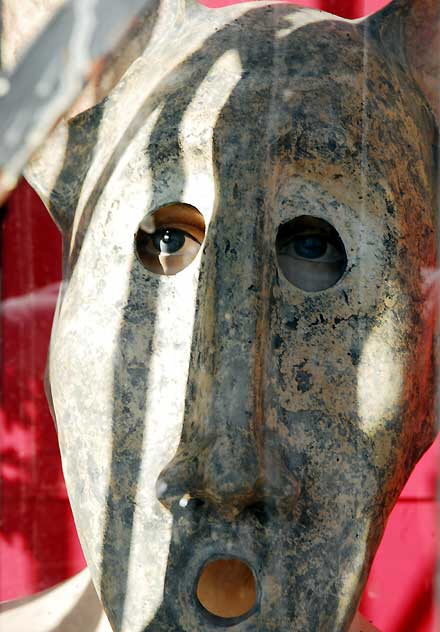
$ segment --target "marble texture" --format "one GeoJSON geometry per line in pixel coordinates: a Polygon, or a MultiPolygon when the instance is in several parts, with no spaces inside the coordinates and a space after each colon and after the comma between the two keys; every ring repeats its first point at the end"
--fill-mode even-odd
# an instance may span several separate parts
{"type": "Polygon", "coordinates": [[[324,13],[281,4],[254,3],[213,10],[189,3],[161,2],[147,47],[104,100],[59,128],[31,166],[28,175],[62,229],[65,242],[65,279],[53,331],[49,368],[50,388],[68,490],[90,572],[114,631],[120,632],[207,632],[228,625],[239,632],[341,632],[349,628],[388,514],[414,465],[434,437],[434,317],[425,304],[423,275],[436,266],[436,168],[434,156],[437,128],[431,105],[415,80],[402,47],[413,42],[399,39],[415,5],[399,1],[367,20],[350,22],[324,13]],[[288,282],[278,267],[274,243],[280,225],[304,214],[324,220],[333,226],[344,244],[348,264],[342,278],[329,289],[307,293],[288,282]],[[177,202],[192,205],[203,214],[206,237],[194,262],[174,276],[160,276],[145,269],[136,255],[134,236],[142,219],[162,206],[177,202]],[[235,622],[209,619],[196,600],[196,579],[207,560],[236,557],[252,568],[257,584],[257,603],[251,615],[235,622]]]}

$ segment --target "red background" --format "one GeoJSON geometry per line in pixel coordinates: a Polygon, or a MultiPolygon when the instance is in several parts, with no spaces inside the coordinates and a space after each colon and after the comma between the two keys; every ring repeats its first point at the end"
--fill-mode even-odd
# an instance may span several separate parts
{"type": "MultiPolygon", "coordinates": [[[[55,431],[45,399],[43,381],[51,324],[61,270],[61,241],[57,231],[37,197],[26,183],[22,183],[12,195],[3,211],[1,230],[1,297],[0,324],[2,345],[0,419],[1,442],[0,447],[1,475],[0,524],[0,600],[8,600],[30,595],[51,586],[81,570],[85,564],[77,537],[63,481],[55,431]]],[[[385,632],[434,632],[433,581],[436,553],[436,467],[439,451],[437,442],[417,467],[395,507],[370,575],[360,610],[385,632]]],[[[384,1],[317,0],[296,3],[353,18],[370,13],[385,5],[384,1]]],[[[212,6],[231,2],[212,2],[212,6]]]]}

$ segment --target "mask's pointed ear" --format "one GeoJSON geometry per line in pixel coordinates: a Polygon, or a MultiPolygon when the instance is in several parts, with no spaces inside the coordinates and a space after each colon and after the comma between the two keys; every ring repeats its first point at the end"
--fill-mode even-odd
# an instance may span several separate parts
{"type": "Polygon", "coordinates": [[[61,122],[52,132],[26,167],[24,173],[25,177],[42,200],[56,224],[63,233],[69,233],[73,223],[75,212],[85,179],[93,157],[94,149],[99,133],[101,118],[102,108],[100,104],[79,114],[68,122],[61,122]]]}
{"type": "Polygon", "coordinates": [[[402,63],[406,65],[429,103],[438,122],[440,118],[440,0],[394,0],[382,10],[366,19],[370,32],[377,34],[383,45],[394,54],[400,57],[402,63]]]}
{"type": "Polygon", "coordinates": [[[50,213],[53,219],[62,232],[67,231],[73,222],[73,210],[67,208],[63,202],[55,207],[51,202],[52,196],[57,196],[57,185],[58,177],[63,168],[64,159],[67,146],[67,128],[66,124],[59,124],[46,141],[26,168],[24,174],[26,179],[39,196],[50,213]]]}

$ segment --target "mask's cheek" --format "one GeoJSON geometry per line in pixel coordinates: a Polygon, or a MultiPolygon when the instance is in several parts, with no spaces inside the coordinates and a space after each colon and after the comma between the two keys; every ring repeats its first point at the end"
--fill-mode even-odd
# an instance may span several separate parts
{"type": "MultiPolygon", "coordinates": [[[[333,455],[328,464],[320,468],[324,457],[317,457],[315,477],[323,476],[323,485],[335,457],[335,478],[343,465],[351,472],[370,472],[373,477],[367,488],[371,491],[365,502],[380,504],[384,496],[389,494],[390,486],[398,492],[405,479],[404,469],[414,460],[415,449],[423,434],[424,415],[417,403],[429,384],[431,371],[430,356],[421,361],[421,353],[425,343],[424,324],[416,324],[414,316],[419,304],[406,289],[392,279],[385,279],[381,287],[377,287],[379,276],[366,275],[355,277],[354,271],[339,286],[322,293],[303,295],[280,286],[276,315],[273,320],[274,340],[278,350],[272,365],[275,397],[283,412],[290,449],[295,453],[301,451],[306,462],[311,462],[310,445],[319,447],[318,455],[333,455]],[[358,290],[357,280],[365,282],[358,290]]],[[[279,432],[274,422],[274,431],[279,432]]]]}
{"type": "Polygon", "coordinates": [[[411,293],[398,290],[384,298],[374,325],[367,333],[362,346],[357,374],[357,403],[360,429],[373,441],[375,448],[375,464],[386,472],[386,476],[393,484],[397,494],[413,467],[433,438],[433,326],[426,317],[417,288],[411,293]]]}
{"type": "Polygon", "coordinates": [[[172,522],[171,516],[157,500],[155,486],[159,473],[171,459],[178,445],[182,427],[188,369],[190,358],[197,287],[199,258],[175,277],[157,277],[144,270],[134,257],[119,269],[117,264],[109,265],[110,257],[91,259],[93,249],[86,244],[65,293],[54,333],[50,358],[50,377],[66,481],[80,537],[95,582],[108,608],[121,612],[120,595],[125,595],[123,629],[135,630],[146,624],[145,618],[152,617],[161,602],[172,522]]]}

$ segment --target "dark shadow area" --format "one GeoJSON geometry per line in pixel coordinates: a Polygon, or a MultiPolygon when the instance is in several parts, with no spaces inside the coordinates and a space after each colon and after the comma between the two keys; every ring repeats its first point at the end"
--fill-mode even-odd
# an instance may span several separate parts
{"type": "Polygon", "coordinates": [[[106,502],[106,519],[102,544],[101,589],[104,605],[110,616],[113,628],[116,632],[120,630],[124,611],[134,514],[145,432],[144,422],[149,375],[149,358],[153,350],[152,345],[154,338],[154,317],[156,306],[158,282],[150,285],[148,306],[142,294],[143,283],[139,276],[139,265],[136,260],[128,278],[129,286],[127,300],[122,312],[121,327],[118,337],[117,356],[114,360],[114,401],[112,429],[112,450],[109,487],[106,502]],[[142,361],[134,361],[125,352],[126,347],[133,350],[144,349],[142,361]],[[138,412],[134,418],[131,407],[135,400],[138,412]],[[110,603],[106,601],[106,596],[114,595],[110,603]],[[145,347],[145,341],[148,336],[150,347],[145,347]],[[149,335],[144,336],[144,327],[149,335]]]}
{"type": "MultiPolygon", "coordinates": [[[[63,164],[51,193],[49,204],[49,209],[63,236],[63,280],[68,281],[73,271],[85,233],[89,224],[93,208],[90,204],[83,210],[75,238],[75,244],[69,257],[69,247],[74,216],[87,174],[93,161],[105,104],[101,103],[96,106],[78,115],[67,123],[68,136],[63,164]]],[[[96,204],[96,198],[92,201],[96,204]]]]}

